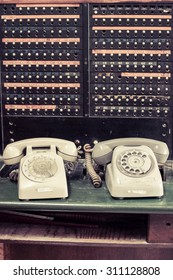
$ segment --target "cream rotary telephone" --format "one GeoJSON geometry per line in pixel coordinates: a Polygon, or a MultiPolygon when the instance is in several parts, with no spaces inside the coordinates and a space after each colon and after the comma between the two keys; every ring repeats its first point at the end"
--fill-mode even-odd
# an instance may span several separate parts
{"type": "Polygon", "coordinates": [[[118,139],[114,139],[97,143],[94,147],[92,155],[97,164],[106,166],[105,181],[108,189],[112,197],[120,198],[141,197],[162,197],[164,193],[162,180],[160,172],[157,164],[164,164],[169,156],[169,151],[167,145],[163,142],[151,139],[143,138],[120,138],[118,139]]]}
{"type": "Polygon", "coordinates": [[[74,162],[77,158],[77,148],[73,142],[61,139],[51,138],[33,138],[19,141],[7,145],[3,153],[3,160],[6,165],[11,165],[16,164],[20,162],[19,170],[18,185],[18,193],[19,199],[24,200],[34,199],[55,198],[64,198],[68,197],[68,189],[66,176],[64,164],[63,160],[74,162]],[[26,148],[26,154],[24,157],[24,151],[26,148]]]}

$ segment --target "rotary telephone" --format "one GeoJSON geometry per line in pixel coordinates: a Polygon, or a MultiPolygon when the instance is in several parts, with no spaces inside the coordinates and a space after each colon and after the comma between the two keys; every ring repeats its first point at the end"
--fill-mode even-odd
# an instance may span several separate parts
{"type": "Polygon", "coordinates": [[[19,170],[18,185],[18,193],[19,199],[24,200],[46,198],[65,198],[68,196],[68,192],[66,176],[64,164],[63,160],[74,162],[77,158],[77,150],[75,145],[73,142],[61,139],[51,138],[32,138],[24,140],[18,141],[7,145],[3,153],[3,160],[6,165],[11,165],[16,164],[20,162],[19,170]],[[26,148],[26,154],[24,157],[24,151],[26,148]]]}
{"type": "Polygon", "coordinates": [[[97,143],[93,148],[92,157],[98,165],[106,165],[105,180],[106,184],[109,191],[112,197],[120,198],[131,197],[162,197],[164,192],[163,191],[163,184],[161,176],[159,169],[158,164],[164,164],[168,158],[169,152],[167,145],[163,142],[151,139],[143,138],[117,138],[119,139],[114,139],[97,143]]]}

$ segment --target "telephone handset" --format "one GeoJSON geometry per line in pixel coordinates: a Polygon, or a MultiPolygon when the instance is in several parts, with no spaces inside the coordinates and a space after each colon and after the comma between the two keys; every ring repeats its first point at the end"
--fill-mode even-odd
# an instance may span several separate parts
{"type": "Polygon", "coordinates": [[[3,159],[5,164],[8,165],[16,164],[20,162],[19,170],[18,185],[18,193],[19,199],[26,200],[32,199],[53,198],[64,198],[68,196],[68,190],[65,169],[63,160],[72,162],[76,161],[78,155],[76,146],[73,142],[62,139],[50,138],[31,138],[12,143],[7,145],[3,153],[3,159]],[[26,155],[22,152],[26,149],[26,155]]]}
{"type": "Polygon", "coordinates": [[[157,164],[164,164],[169,156],[169,151],[166,143],[159,141],[151,139],[143,138],[117,138],[119,139],[114,139],[97,143],[94,147],[92,155],[93,159],[100,165],[106,165],[105,181],[109,191],[112,197],[122,198],[129,197],[159,197],[163,196],[163,184],[160,172],[157,164]]]}

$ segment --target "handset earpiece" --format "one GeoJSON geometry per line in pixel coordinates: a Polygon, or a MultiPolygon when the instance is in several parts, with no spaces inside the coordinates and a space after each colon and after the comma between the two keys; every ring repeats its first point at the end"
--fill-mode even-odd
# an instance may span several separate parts
{"type": "Polygon", "coordinates": [[[64,141],[64,142],[63,144],[63,140],[61,144],[62,145],[58,145],[57,143],[58,155],[60,155],[64,160],[68,161],[72,161],[72,162],[76,161],[78,154],[77,149],[74,143],[69,141],[64,141]]]}
{"type": "Polygon", "coordinates": [[[108,145],[105,143],[100,142],[100,143],[95,144],[94,149],[93,147],[92,157],[95,161],[96,163],[100,165],[104,165],[111,161],[113,149],[108,145]]]}
{"type": "Polygon", "coordinates": [[[21,159],[24,155],[22,149],[19,147],[15,146],[15,143],[7,145],[3,153],[3,159],[5,164],[8,165],[13,165],[19,163],[21,159]]]}

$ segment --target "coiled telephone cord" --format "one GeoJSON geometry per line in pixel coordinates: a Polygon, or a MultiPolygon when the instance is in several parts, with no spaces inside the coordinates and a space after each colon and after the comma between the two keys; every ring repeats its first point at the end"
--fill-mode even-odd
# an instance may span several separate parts
{"type": "Polygon", "coordinates": [[[85,144],[84,146],[85,156],[86,166],[88,173],[89,174],[91,179],[94,186],[95,187],[97,188],[101,186],[102,182],[101,178],[100,177],[96,172],[94,169],[92,162],[91,153],[93,150],[90,145],[91,144],[85,144]]]}
{"type": "Polygon", "coordinates": [[[12,170],[9,174],[9,177],[11,181],[16,182],[18,181],[18,169],[14,169],[16,170],[12,170]]]}

